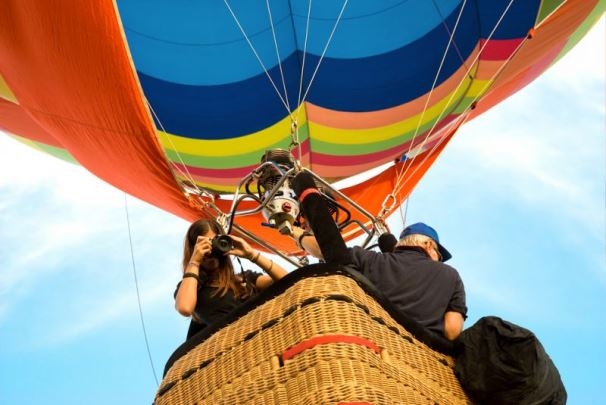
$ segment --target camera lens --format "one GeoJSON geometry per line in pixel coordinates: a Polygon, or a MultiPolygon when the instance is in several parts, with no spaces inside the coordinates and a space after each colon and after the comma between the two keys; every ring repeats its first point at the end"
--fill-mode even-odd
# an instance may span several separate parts
{"type": "Polygon", "coordinates": [[[218,235],[213,238],[211,242],[212,246],[212,250],[211,254],[215,256],[222,256],[233,248],[233,242],[232,238],[228,235],[218,235]]]}

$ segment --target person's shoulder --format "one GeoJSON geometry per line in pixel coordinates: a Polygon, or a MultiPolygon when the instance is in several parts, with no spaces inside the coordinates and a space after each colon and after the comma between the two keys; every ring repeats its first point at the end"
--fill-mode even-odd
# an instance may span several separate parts
{"type": "Polygon", "coordinates": [[[374,260],[374,258],[381,254],[375,251],[366,249],[360,246],[355,246],[347,248],[350,252],[350,256],[353,262],[356,266],[360,266],[364,263],[368,263],[370,261],[374,260]]]}
{"type": "Polygon", "coordinates": [[[382,254],[378,252],[373,250],[366,249],[360,246],[354,246],[348,248],[350,252],[354,255],[364,256],[368,257],[369,256],[374,256],[382,254]]]}
{"type": "Polygon", "coordinates": [[[451,265],[443,262],[433,262],[437,265],[441,267],[443,271],[447,272],[452,275],[452,276],[460,279],[460,275],[457,269],[451,265]]]}

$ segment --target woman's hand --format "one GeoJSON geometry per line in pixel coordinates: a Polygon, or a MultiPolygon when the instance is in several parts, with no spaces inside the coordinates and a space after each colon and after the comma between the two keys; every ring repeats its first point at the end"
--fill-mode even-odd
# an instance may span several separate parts
{"type": "Polygon", "coordinates": [[[226,253],[245,258],[251,260],[257,255],[257,251],[250,246],[244,239],[233,235],[229,235],[232,239],[234,248],[226,253]]]}
{"type": "Polygon", "coordinates": [[[212,250],[212,246],[211,239],[205,236],[198,236],[190,261],[196,263],[200,264],[205,257],[209,256],[212,250]]]}

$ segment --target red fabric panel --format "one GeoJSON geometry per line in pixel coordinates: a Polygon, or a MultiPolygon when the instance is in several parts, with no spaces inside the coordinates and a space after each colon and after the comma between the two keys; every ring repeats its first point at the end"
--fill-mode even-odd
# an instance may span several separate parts
{"type": "Polygon", "coordinates": [[[103,0],[84,2],[77,0],[36,1],[19,0],[4,0],[0,17],[0,71],[19,102],[23,113],[31,117],[31,122],[23,119],[15,121],[15,125],[30,125],[29,131],[16,133],[31,135],[36,129],[33,123],[57,142],[56,146],[66,149],[89,171],[125,192],[184,218],[193,219],[200,215],[188,203],[174,179],[155,136],[155,130],[133,69],[113,1],[103,0]]]}

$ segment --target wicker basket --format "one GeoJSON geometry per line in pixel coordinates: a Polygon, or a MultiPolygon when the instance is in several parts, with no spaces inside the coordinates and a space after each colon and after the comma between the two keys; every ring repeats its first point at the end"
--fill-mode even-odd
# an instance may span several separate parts
{"type": "Polygon", "coordinates": [[[309,271],[302,276],[290,274],[281,291],[272,296],[261,298],[252,309],[247,309],[232,317],[233,321],[195,343],[196,336],[179,349],[167,365],[168,369],[155,397],[156,405],[173,404],[352,404],[459,404],[470,403],[454,375],[452,358],[431,348],[419,340],[392,317],[367,290],[365,283],[348,271],[328,271],[320,266],[321,271],[309,271]]]}

